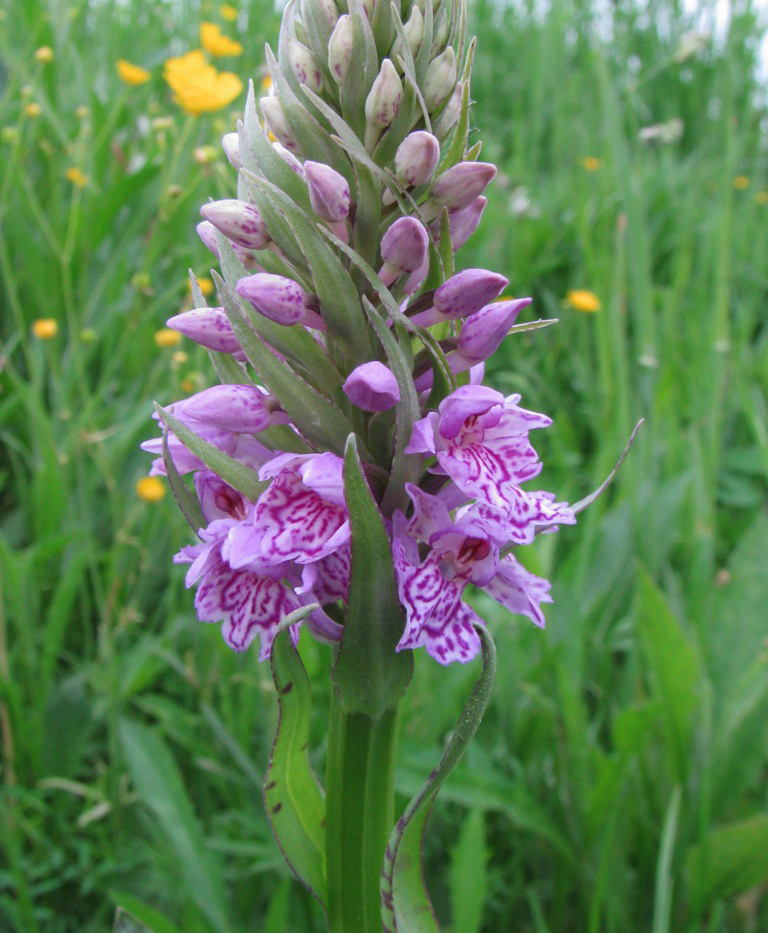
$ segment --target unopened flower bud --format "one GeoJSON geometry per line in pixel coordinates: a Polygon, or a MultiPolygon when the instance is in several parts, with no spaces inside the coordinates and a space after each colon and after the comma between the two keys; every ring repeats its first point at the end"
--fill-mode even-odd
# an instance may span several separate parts
{"type": "Polygon", "coordinates": [[[460,249],[474,232],[479,224],[483,212],[488,200],[483,196],[479,196],[466,207],[449,212],[449,225],[451,238],[454,252],[460,249]]]}
{"type": "Polygon", "coordinates": [[[437,120],[433,123],[432,128],[434,133],[439,140],[443,140],[457,123],[460,114],[463,90],[463,82],[457,82],[451,97],[437,120]]]}
{"type": "Polygon", "coordinates": [[[220,307],[194,309],[171,317],[166,323],[167,327],[180,333],[202,346],[215,351],[232,354],[240,352],[241,347],[233,331],[224,309],[220,307]]]}
{"type": "Polygon", "coordinates": [[[466,366],[460,370],[452,367],[454,372],[464,371],[492,356],[496,351],[514,323],[520,311],[531,303],[530,297],[514,300],[500,301],[489,304],[470,316],[463,324],[458,341],[457,353],[466,362],[466,366]]]}
{"type": "Polygon", "coordinates": [[[429,235],[419,220],[411,216],[398,218],[386,231],[381,241],[381,253],[384,264],[378,275],[389,286],[400,274],[412,273],[420,269],[427,257],[429,244],[429,235]]]}
{"type": "MultiPolygon", "coordinates": [[[[220,255],[216,236],[216,228],[208,221],[203,221],[195,227],[201,240],[214,256],[220,259],[220,255]]],[[[244,264],[252,260],[253,256],[250,250],[234,242],[230,241],[238,257],[244,264]]]]}
{"type": "Polygon", "coordinates": [[[371,412],[384,411],[390,409],[400,401],[400,392],[396,377],[382,362],[372,361],[358,366],[352,372],[343,385],[343,390],[353,404],[360,409],[371,412]]]}
{"type": "Polygon", "coordinates": [[[292,37],[287,37],[286,42],[286,51],[289,64],[299,83],[305,85],[315,93],[319,93],[323,86],[321,70],[317,60],[310,50],[292,37]]]}
{"type": "Polygon", "coordinates": [[[362,0],[362,4],[364,12],[369,22],[373,23],[373,16],[375,11],[376,5],[376,0],[362,0]]]}
{"type": "Polygon", "coordinates": [[[273,135],[287,150],[294,151],[298,149],[297,145],[278,99],[274,96],[269,96],[260,99],[260,107],[268,128],[273,135]]]}
{"type": "Polygon", "coordinates": [[[431,190],[431,199],[438,204],[456,210],[468,207],[484,190],[496,174],[496,168],[492,163],[474,162],[464,162],[456,165],[440,175],[431,190]]]}
{"type": "Polygon", "coordinates": [[[310,200],[312,207],[319,216],[330,223],[336,223],[347,217],[350,207],[350,191],[348,182],[344,177],[329,166],[322,163],[307,160],[304,165],[309,191],[310,200]]]}
{"type": "Polygon", "coordinates": [[[184,416],[214,427],[245,434],[256,434],[273,424],[271,398],[254,385],[233,385],[225,384],[206,389],[178,403],[178,407],[183,407],[184,416]]]}
{"type": "Polygon", "coordinates": [[[210,202],[203,206],[200,211],[203,217],[234,243],[247,249],[263,249],[270,243],[270,237],[257,209],[246,202],[234,199],[210,202]]]}
{"type": "MultiPolygon", "coordinates": [[[[403,25],[404,33],[413,57],[417,54],[419,48],[423,37],[424,27],[423,15],[417,6],[413,6],[408,21],[403,25]]],[[[393,44],[390,54],[391,61],[397,62],[397,59],[402,56],[403,46],[399,34],[393,44]]]]}
{"type": "Polygon", "coordinates": [[[353,42],[353,26],[351,16],[346,14],[339,17],[329,41],[328,54],[328,63],[332,76],[340,85],[345,78],[351,54],[353,42]]]}
{"type": "Polygon", "coordinates": [[[379,73],[374,82],[365,104],[365,114],[369,123],[380,128],[387,127],[394,119],[399,111],[403,90],[401,79],[390,59],[384,59],[379,73]]]}
{"type": "Polygon", "coordinates": [[[235,132],[225,134],[222,138],[222,147],[228,160],[233,167],[238,170],[242,167],[240,155],[239,133],[235,132]]]}
{"type": "Polygon", "coordinates": [[[320,13],[328,22],[331,27],[335,26],[339,18],[339,12],[334,0],[302,0],[302,12],[305,23],[311,18],[308,8],[312,8],[313,13],[320,13]]]}
{"type": "Polygon", "coordinates": [[[484,269],[472,268],[455,274],[436,290],[433,300],[433,307],[414,316],[412,320],[416,325],[429,326],[444,321],[471,315],[496,298],[508,284],[508,279],[498,274],[484,269]]]}
{"type": "Polygon", "coordinates": [[[430,113],[434,112],[446,101],[456,85],[457,74],[455,53],[452,46],[448,46],[443,53],[432,61],[427,68],[423,88],[423,95],[427,108],[430,113]]]}
{"type": "Polygon", "coordinates": [[[415,186],[423,184],[431,178],[440,156],[440,144],[436,137],[425,131],[417,131],[408,135],[399,146],[395,155],[395,170],[397,178],[406,186],[415,186]]]}
{"type": "Polygon", "coordinates": [[[273,142],[272,145],[274,149],[287,164],[292,171],[305,181],[306,178],[304,168],[301,162],[287,149],[277,142],[273,142]]]}
{"type": "Polygon", "coordinates": [[[285,326],[290,326],[301,322],[317,328],[322,324],[322,318],[308,307],[309,296],[300,285],[288,277],[267,273],[258,273],[238,280],[236,292],[251,303],[259,312],[272,321],[285,326]]]}
{"type": "Polygon", "coordinates": [[[430,50],[430,58],[433,59],[441,50],[445,48],[449,33],[449,28],[448,15],[440,16],[433,34],[433,41],[430,50]]]}

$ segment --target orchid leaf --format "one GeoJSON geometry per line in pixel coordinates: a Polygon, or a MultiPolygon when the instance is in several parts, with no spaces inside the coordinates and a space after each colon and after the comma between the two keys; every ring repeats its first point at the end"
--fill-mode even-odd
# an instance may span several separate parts
{"type": "Polygon", "coordinates": [[[480,676],[463,710],[453,735],[441,760],[419,792],[411,801],[391,834],[386,853],[381,885],[383,927],[396,933],[436,933],[439,929],[424,882],[421,850],[422,840],[430,810],[440,788],[460,760],[479,725],[490,698],[496,667],[496,650],[490,635],[483,626],[476,625],[481,640],[483,664],[480,676]]]}
{"type": "Polygon", "coordinates": [[[194,432],[181,421],[173,416],[169,411],[154,403],[155,408],[162,420],[188,450],[201,460],[206,466],[252,502],[256,502],[270,482],[259,480],[257,472],[229,455],[194,432]]]}
{"type": "Polygon", "coordinates": [[[197,497],[191,493],[178,472],[169,451],[168,444],[168,429],[163,430],[163,441],[162,454],[168,481],[177,504],[185,519],[196,534],[206,523],[197,497]]]}
{"type": "Polygon", "coordinates": [[[401,398],[396,407],[395,447],[388,486],[382,504],[382,510],[385,515],[391,515],[395,508],[406,509],[409,504],[405,486],[409,482],[417,483],[422,467],[422,456],[403,452],[410,442],[415,421],[420,417],[419,400],[408,363],[397,341],[369,301],[365,297],[363,301],[371,324],[383,346],[389,367],[397,380],[401,398]]]}
{"type": "Polygon", "coordinates": [[[628,453],[644,420],[640,419],[633,430],[625,448],[614,468],[604,482],[594,491],[586,497],[575,503],[572,507],[573,512],[577,514],[582,511],[590,505],[601,495],[614,479],[617,473],[628,453]]]}
{"type": "Polygon", "coordinates": [[[412,652],[396,653],[395,649],[404,629],[403,612],[399,601],[390,541],[381,513],[372,495],[361,464],[354,435],[349,435],[344,460],[344,488],[351,529],[351,564],[347,620],[332,677],[347,712],[364,714],[374,720],[396,707],[406,690],[413,671],[412,652]]]}
{"type": "Polygon", "coordinates": [[[318,605],[312,604],[300,608],[282,620],[273,643],[270,660],[279,708],[278,725],[264,782],[264,798],[267,814],[278,845],[291,870],[324,907],[326,898],[325,853],[325,804],[323,791],[310,765],[307,752],[311,709],[311,687],[305,668],[287,630],[310,614],[318,605]]]}
{"type": "Polygon", "coordinates": [[[292,368],[275,354],[258,335],[254,333],[242,318],[238,302],[224,281],[213,270],[212,275],[220,293],[224,307],[236,336],[263,385],[280,401],[281,406],[301,434],[306,440],[322,449],[329,449],[341,454],[351,426],[338,407],[321,395],[292,368]]]}

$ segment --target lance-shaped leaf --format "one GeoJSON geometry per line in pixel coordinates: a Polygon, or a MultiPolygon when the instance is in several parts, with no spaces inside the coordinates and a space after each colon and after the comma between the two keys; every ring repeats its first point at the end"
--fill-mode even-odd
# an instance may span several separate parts
{"type": "Polygon", "coordinates": [[[338,257],[324,240],[317,227],[281,190],[267,180],[251,176],[254,186],[266,191],[285,216],[303,252],[313,278],[313,290],[318,298],[322,314],[334,342],[339,343],[343,351],[358,360],[370,356],[370,346],[363,313],[354,283],[338,257]]]}
{"type": "MultiPolygon", "coordinates": [[[[586,497],[573,504],[572,508],[573,512],[577,514],[582,511],[590,505],[601,495],[614,479],[633,444],[640,427],[644,423],[644,419],[640,419],[633,430],[625,448],[615,466],[607,478],[599,487],[586,497]]],[[[533,322],[543,324],[548,322],[533,322]]]]}
{"type": "Polygon", "coordinates": [[[398,595],[390,540],[381,514],[364,475],[354,436],[349,435],[344,458],[344,486],[351,531],[351,566],[347,618],[337,659],[332,676],[346,710],[361,713],[375,720],[397,705],[404,694],[412,675],[413,661],[411,652],[396,653],[395,648],[403,632],[404,618],[398,595]]]}
{"type": "Polygon", "coordinates": [[[393,335],[369,301],[363,297],[364,305],[371,324],[383,346],[390,369],[397,380],[401,398],[396,407],[395,449],[390,472],[390,478],[382,504],[382,512],[389,517],[397,507],[406,511],[409,500],[404,485],[409,482],[417,482],[421,470],[422,456],[403,453],[411,440],[414,424],[421,416],[418,397],[407,360],[393,335]]]}
{"type": "Polygon", "coordinates": [[[260,481],[256,471],[230,456],[197,434],[166,410],[154,402],[155,409],[166,426],[172,431],[185,447],[227,483],[251,501],[256,502],[261,494],[267,487],[270,481],[260,481]]]}
{"type": "Polygon", "coordinates": [[[235,334],[262,384],[280,401],[280,405],[301,434],[306,440],[322,449],[331,450],[340,455],[352,426],[337,407],[321,395],[284,361],[277,357],[261,338],[252,331],[242,316],[238,301],[220,276],[213,270],[212,275],[219,291],[225,311],[235,334]]]}
{"type": "Polygon", "coordinates": [[[177,504],[184,517],[196,535],[206,524],[200,504],[196,496],[191,492],[182,479],[177,470],[168,449],[168,432],[167,427],[163,432],[163,438],[162,455],[169,484],[177,504]]]}
{"type": "Polygon", "coordinates": [[[479,725],[489,700],[495,675],[496,657],[495,647],[490,635],[484,627],[477,625],[477,630],[481,639],[483,664],[480,676],[464,708],[448,746],[439,764],[433,771],[421,790],[411,801],[393,831],[387,848],[381,884],[382,910],[382,922],[384,929],[399,933],[436,933],[439,929],[424,881],[421,850],[424,831],[431,807],[440,788],[460,760],[479,725]]]}
{"type": "Polygon", "coordinates": [[[275,322],[261,314],[248,302],[235,295],[235,288],[238,281],[248,274],[228,241],[217,231],[217,241],[219,245],[221,265],[225,280],[231,291],[231,297],[250,326],[268,345],[297,364],[305,377],[320,391],[326,393],[331,392],[342,384],[341,375],[314,338],[302,327],[286,327],[275,322]]]}
{"type": "Polygon", "coordinates": [[[297,609],[281,622],[273,643],[270,660],[279,708],[278,725],[264,782],[264,798],[267,815],[280,850],[293,872],[324,907],[326,899],[325,846],[325,808],[324,793],[309,763],[308,748],[311,705],[311,689],[307,673],[286,629],[300,621],[317,608],[317,603],[297,609]]]}

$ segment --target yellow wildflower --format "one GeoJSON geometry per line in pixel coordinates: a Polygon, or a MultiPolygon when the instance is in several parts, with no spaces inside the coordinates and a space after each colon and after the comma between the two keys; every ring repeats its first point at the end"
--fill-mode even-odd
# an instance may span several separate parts
{"type": "Polygon", "coordinates": [[[583,168],[590,172],[596,172],[601,166],[601,161],[599,158],[592,156],[586,156],[581,161],[583,168]]]}
{"type": "Polygon", "coordinates": [[[733,180],[733,185],[735,189],[740,190],[744,190],[750,187],[751,183],[750,179],[746,176],[742,175],[736,175],[733,180]]]}
{"type": "Polygon", "coordinates": [[[200,38],[203,48],[210,54],[215,57],[232,56],[242,54],[243,48],[240,43],[222,34],[221,27],[217,24],[203,21],[200,25],[200,38]]]}
{"type": "Polygon", "coordinates": [[[151,77],[151,73],[145,69],[137,65],[131,63],[125,60],[119,59],[116,64],[117,72],[120,78],[126,85],[133,86],[141,85],[149,81],[151,77]]]}
{"type": "Polygon", "coordinates": [[[156,503],[162,500],[166,493],[166,485],[156,476],[147,476],[140,479],[136,484],[136,494],[140,500],[149,503],[156,503]]]}
{"type": "Polygon", "coordinates": [[[64,176],[78,188],[83,188],[87,185],[89,180],[86,174],[79,168],[74,166],[67,169],[64,176]]]}
{"type": "Polygon", "coordinates": [[[206,297],[212,294],[214,290],[214,286],[213,282],[210,278],[205,277],[201,278],[198,278],[198,283],[201,293],[206,297]]]}
{"type": "Polygon", "coordinates": [[[566,296],[566,304],[577,311],[592,313],[601,310],[602,306],[600,300],[593,292],[586,290],[570,290],[566,296]]]}
{"type": "Polygon", "coordinates": [[[189,357],[187,352],[179,350],[173,353],[171,357],[171,364],[173,369],[177,369],[189,361],[189,357]]]}
{"type": "Polygon", "coordinates": [[[164,348],[175,347],[182,341],[182,335],[177,331],[167,328],[163,328],[155,332],[154,339],[158,347],[164,348]]]}
{"type": "Polygon", "coordinates": [[[34,118],[40,116],[42,109],[39,103],[32,101],[26,105],[24,111],[26,116],[34,118]]]}
{"type": "Polygon", "coordinates": [[[238,12],[236,8],[228,4],[224,4],[219,7],[219,13],[224,20],[232,22],[236,20],[238,15],[238,12]]]}
{"type": "Polygon", "coordinates": [[[261,89],[265,92],[269,92],[272,87],[272,82],[271,75],[267,74],[261,79],[260,85],[261,89]]]}
{"type": "Polygon", "coordinates": [[[764,205],[768,204],[768,190],[762,190],[755,195],[755,202],[760,205],[764,205]]]}
{"type": "Polygon", "coordinates": [[[54,57],[54,53],[50,46],[41,46],[35,51],[34,56],[35,61],[41,63],[50,63],[54,57]]]}
{"type": "Polygon", "coordinates": [[[42,340],[48,340],[54,338],[58,332],[58,322],[52,318],[46,318],[44,319],[38,319],[33,322],[32,331],[35,337],[42,340]]]}
{"type": "Polygon", "coordinates": [[[216,68],[207,63],[201,50],[195,50],[180,57],[168,59],[165,64],[164,76],[174,93],[174,99],[186,113],[196,115],[221,109],[229,104],[242,91],[242,82],[235,74],[227,72],[218,72],[216,68]]]}

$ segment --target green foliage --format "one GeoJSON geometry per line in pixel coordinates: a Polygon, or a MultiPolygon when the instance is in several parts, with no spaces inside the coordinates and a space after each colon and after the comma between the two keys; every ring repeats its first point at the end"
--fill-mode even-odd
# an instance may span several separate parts
{"type": "MultiPolygon", "coordinates": [[[[469,111],[469,144],[481,129],[484,159],[500,165],[481,226],[460,255],[464,265],[489,267],[510,277],[510,295],[533,294],[532,319],[560,317],[558,327],[513,334],[489,367],[494,385],[555,418],[555,428],[537,440],[549,488],[576,502],[607,476],[639,416],[647,422],[612,488],[568,527],[525,550],[525,565],[554,579],[554,602],[544,634],[476,599],[499,645],[496,688],[474,744],[441,789],[425,837],[425,871],[438,920],[455,930],[746,930],[767,928],[765,790],[768,671],[765,646],[768,456],[768,339],[764,310],[768,263],[764,97],[755,80],[756,18],[750,4],[735,5],[727,35],[682,61],[675,55],[692,22],[671,0],[656,5],[663,31],[635,4],[613,4],[611,43],[601,41],[604,4],[553,2],[546,13],[477,0],[467,32],[478,35],[469,111]],[[682,138],[668,144],[640,142],[640,129],[676,118],[683,121],[682,138]],[[568,290],[595,291],[603,310],[587,315],[563,304],[568,290]]],[[[190,343],[159,349],[153,337],[169,316],[201,302],[188,291],[185,269],[207,277],[211,257],[193,235],[199,203],[235,194],[217,139],[245,112],[244,96],[227,112],[194,118],[180,114],[160,76],[164,59],[197,46],[200,6],[188,2],[60,4],[10,0],[0,18],[0,538],[0,928],[26,931],[109,930],[120,907],[122,928],[323,930],[322,910],[286,869],[264,816],[261,789],[278,709],[268,669],[221,646],[215,629],[198,623],[171,554],[189,540],[171,501],[140,502],[133,489],[149,464],[137,444],[156,433],[151,400],[166,405],[208,383],[209,357],[190,343]],[[114,69],[121,56],[151,69],[148,85],[124,87],[114,69]],[[59,333],[49,341],[33,337],[32,323],[54,317],[59,333]],[[71,167],[88,177],[82,189],[65,176],[71,167]],[[42,44],[55,52],[48,64],[33,59],[42,44]]],[[[400,809],[439,760],[473,684],[473,670],[440,668],[419,653],[401,724],[400,809]]],[[[264,42],[278,34],[274,6],[249,0],[225,31],[244,40],[245,55],[216,64],[260,82],[264,42]]],[[[328,652],[304,634],[299,650],[313,686],[309,763],[322,770],[329,698],[328,652]]],[[[286,218],[283,238],[302,263],[301,240],[326,269],[328,304],[338,259],[353,278],[367,273],[286,218]]],[[[299,345],[285,347],[306,361],[306,383],[332,395],[340,379],[335,366],[321,374],[299,345]]],[[[375,76],[360,59],[340,93],[352,108],[375,76]]],[[[352,342],[364,311],[342,303],[352,342]]],[[[369,190],[385,181],[368,158],[369,190]]],[[[338,444],[349,433],[339,411],[338,444]]]]}

